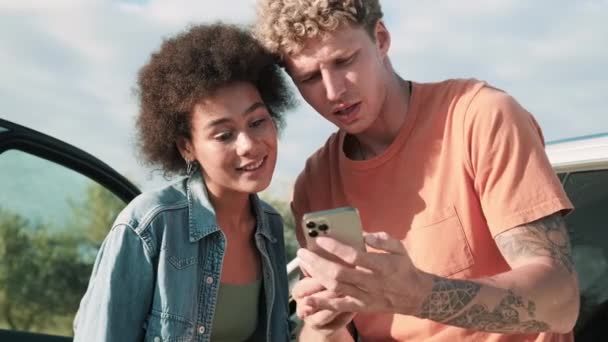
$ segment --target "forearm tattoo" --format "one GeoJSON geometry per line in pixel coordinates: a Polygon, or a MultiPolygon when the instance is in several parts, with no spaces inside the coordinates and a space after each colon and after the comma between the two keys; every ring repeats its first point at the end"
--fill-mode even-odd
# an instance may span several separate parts
{"type": "Polygon", "coordinates": [[[486,305],[480,304],[475,304],[460,315],[447,322],[447,324],[467,328],[491,332],[506,333],[527,333],[540,332],[549,330],[549,324],[534,319],[536,308],[534,301],[526,301],[509,290],[507,295],[491,312],[486,305]],[[531,319],[526,320],[522,320],[520,313],[523,313],[531,319]]]}
{"type": "Polygon", "coordinates": [[[572,258],[570,242],[565,222],[561,214],[557,213],[552,215],[530,223],[518,227],[497,236],[495,240],[499,249],[507,261],[513,261],[523,258],[542,256],[550,257],[555,260],[572,274],[574,271],[574,264],[572,258]]]}
{"type": "MultiPolygon", "coordinates": [[[[536,307],[535,302],[516,295],[512,290],[508,290],[504,298],[493,309],[475,299],[483,286],[472,281],[447,279],[435,277],[431,293],[423,303],[420,317],[459,327],[489,332],[506,333],[529,333],[547,331],[551,328],[547,323],[535,319],[536,307]]],[[[564,220],[560,214],[555,214],[539,220],[517,227],[499,235],[495,239],[498,247],[502,254],[508,262],[514,262],[523,258],[538,257],[549,257],[555,260],[572,274],[574,269],[569,238],[564,220]]]]}
{"type": "Polygon", "coordinates": [[[423,303],[420,317],[464,328],[489,332],[506,333],[528,333],[546,331],[550,329],[548,324],[534,319],[536,306],[533,301],[527,301],[509,290],[506,295],[495,308],[490,310],[487,305],[473,302],[481,289],[481,285],[470,281],[446,279],[435,277],[432,292],[423,303]],[[525,315],[530,319],[521,319],[525,315]]]}
{"type": "Polygon", "coordinates": [[[450,280],[437,277],[434,277],[432,292],[423,303],[422,307],[421,318],[427,318],[435,321],[442,322],[460,312],[471,303],[478,293],[481,286],[474,282],[455,280],[450,280]]]}

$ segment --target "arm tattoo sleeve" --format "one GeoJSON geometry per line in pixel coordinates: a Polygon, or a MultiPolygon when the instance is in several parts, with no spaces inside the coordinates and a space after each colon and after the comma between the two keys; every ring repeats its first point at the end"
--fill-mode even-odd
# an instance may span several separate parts
{"type": "Polygon", "coordinates": [[[481,285],[471,281],[446,279],[435,277],[432,292],[423,303],[422,310],[420,317],[464,328],[490,332],[505,333],[527,333],[547,331],[550,327],[548,324],[534,319],[536,306],[533,301],[527,301],[510,290],[502,300],[492,310],[482,303],[472,303],[480,291],[481,285]]]}
{"type": "Polygon", "coordinates": [[[554,259],[558,264],[563,266],[571,275],[574,271],[574,269],[569,238],[565,222],[561,214],[557,213],[541,219],[518,227],[496,236],[495,240],[499,249],[507,261],[514,261],[522,258],[544,256],[554,259]]]}
{"type": "Polygon", "coordinates": [[[443,279],[438,277],[434,277],[434,281],[431,293],[423,303],[422,307],[421,318],[427,318],[435,321],[442,322],[460,312],[471,303],[478,293],[481,286],[477,283],[465,281],[443,279]]]}
{"type": "MultiPolygon", "coordinates": [[[[504,296],[493,308],[477,299],[482,285],[471,281],[446,279],[435,276],[431,293],[423,302],[420,317],[455,326],[482,331],[504,333],[527,333],[547,331],[551,328],[547,323],[535,319],[536,305],[534,301],[526,299],[507,289],[504,296]]],[[[571,275],[574,271],[570,243],[565,223],[561,215],[557,213],[533,222],[514,228],[499,235],[495,238],[498,248],[508,262],[512,262],[531,257],[549,257],[565,268],[571,275]]]]}

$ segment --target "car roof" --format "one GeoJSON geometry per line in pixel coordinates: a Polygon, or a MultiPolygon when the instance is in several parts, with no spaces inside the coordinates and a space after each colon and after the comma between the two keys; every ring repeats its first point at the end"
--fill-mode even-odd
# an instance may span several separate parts
{"type": "Polygon", "coordinates": [[[546,144],[546,151],[550,161],[554,168],[558,172],[568,172],[592,170],[608,169],[608,133],[597,134],[553,141],[546,144]]]}

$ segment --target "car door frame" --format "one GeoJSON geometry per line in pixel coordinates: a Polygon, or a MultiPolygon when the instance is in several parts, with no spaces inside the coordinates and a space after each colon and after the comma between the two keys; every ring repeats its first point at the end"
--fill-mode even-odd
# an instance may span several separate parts
{"type": "MultiPolygon", "coordinates": [[[[9,150],[18,150],[63,166],[89,178],[110,191],[127,204],[134,198],[141,193],[140,189],[125,177],[105,163],[92,155],[76,147],[58,139],[37,131],[0,118],[0,155],[9,150]]],[[[51,335],[0,329],[0,340],[7,342],[64,342],[73,341],[72,337],[51,335]]]]}

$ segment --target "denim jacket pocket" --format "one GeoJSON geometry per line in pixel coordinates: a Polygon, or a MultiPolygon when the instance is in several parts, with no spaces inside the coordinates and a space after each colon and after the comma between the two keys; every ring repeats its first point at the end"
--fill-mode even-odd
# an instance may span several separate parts
{"type": "Polygon", "coordinates": [[[148,317],[146,327],[145,342],[187,342],[194,341],[194,324],[178,316],[152,310],[148,317]]]}
{"type": "Polygon", "coordinates": [[[197,258],[194,256],[190,257],[186,257],[170,256],[168,259],[169,263],[174,267],[179,270],[186,268],[193,265],[197,263],[197,258]]]}

